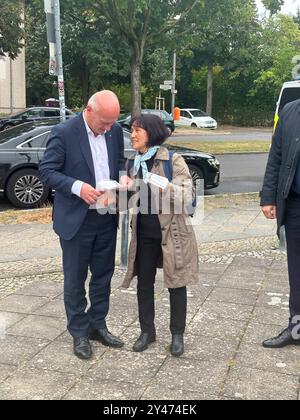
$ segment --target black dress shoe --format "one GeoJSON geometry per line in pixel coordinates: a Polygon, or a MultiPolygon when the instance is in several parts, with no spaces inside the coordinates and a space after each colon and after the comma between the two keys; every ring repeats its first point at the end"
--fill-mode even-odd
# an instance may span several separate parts
{"type": "Polygon", "coordinates": [[[156,341],[156,334],[154,333],[146,333],[142,332],[140,336],[135,343],[133,347],[133,351],[136,352],[141,352],[147,349],[150,344],[156,341]]]}
{"type": "Polygon", "coordinates": [[[176,357],[180,357],[184,352],[184,343],[183,334],[173,334],[172,337],[171,350],[171,354],[176,357]]]}
{"type": "Polygon", "coordinates": [[[119,339],[119,338],[113,335],[109,332],[107,328],[103,328],[103,329],[94,330],[90,332],[89,337],[92,340],[98,341],[104,345],[109,347],[120,348],[124,346],[124,342],[119,339]]]}
{"type": "Polygon", "coordinates": [[[289,345],[299,345],[300,347],[300,339],[295,340],[292,335],[292,332],[288,329],[283,330],[278,336],[267,340],[262,343],[263,347],[268,348],[282,348],[289,345]]]}
{"type": "Polygon", "coordinates": [[[88,337],[81,337],[79,338],[73,338],[73,345],[74,353],[78,358],[83,359],[90,359],[92,355],[92,351],[90,343],[88,337]]]}

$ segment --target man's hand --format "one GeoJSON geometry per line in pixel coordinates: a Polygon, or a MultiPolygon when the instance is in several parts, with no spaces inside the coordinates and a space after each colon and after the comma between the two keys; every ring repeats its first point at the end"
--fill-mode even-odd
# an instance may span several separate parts
{"type": "Polygon", "coordinates": [[[276,206],[268,205],[270,206],[264,206],[263,205],[262,210],[264,214],[267,219],[276,219],[277,215],[276,214],[276,206]]]}
{"type": "Polygon", "coordinates": [[[102,194],[102,193],[93,188],[92,186],[86,183],[83,183],[80,194],[80,197],[89,205],[97,204],[96,203],[97,201],[102,194]]]}
{"type": "Polygon", "coordinates": [[[123,191],[131,188],[133,184],[133,180],[129,177],[127,175],[123,175],[120,179],[119,184],[120,182],[121,187],[120,190],[123,191]]]}

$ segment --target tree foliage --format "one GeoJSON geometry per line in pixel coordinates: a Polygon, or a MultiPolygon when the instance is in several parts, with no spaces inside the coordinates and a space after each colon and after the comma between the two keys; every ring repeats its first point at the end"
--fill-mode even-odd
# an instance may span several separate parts
{"type": "MultiPolygon", "coordinates": [[[[97,90],[105,88],[112,89],[119,95],[123,111],[138,110],[140,106],[153,108],[159,85],[166,79],[171,79],[173,49],[177,49],[178,60],[177,73],[177,105],[185,107],[205,107],[207,100],[207,78],[210,64],[214,82],[213,113],[221,122],[264,123],[271,119],[282,82],[292,79],[293,57],[300,54],[300,36],[299,15],[293,18],[274,12],[279,10],[280,2],[268,3],[269,8],[273,7],[274,14],[260,21],[257,13],[255,0],[199,0],[195,2],[191,0],[62,0],[61,7],[62,42],[67,101],[68,106],[79,108],[84,106],[89,96],[97,90]]],[[[46,97],[57,96],[56,79],[48,75],[49,54],[46,33],[45,17],[42,0],[26,0],[26,60],[28,104],[42,103],[46,97]]],[[[168,111],[171,93],[165,92],[168,111]]]]}
{"type": "Polygon", "coordinates": [[[0,28],[0,56],[4,56],[6,54],[12,58],[16,58],[19,53],[22,46],[22,41],[24,34],[22,27],[22,23],[23,21],[22,17],[23,9],[21,1],[17,0],[1,0],[0,28]]]}
{"type": "Polygon", "coordinates": [[[262,2],[267,10],[269,10],[272,16],[281,10],[281,7],[284,5],[285,1],[286,0],[262,0],[262,2]]]}

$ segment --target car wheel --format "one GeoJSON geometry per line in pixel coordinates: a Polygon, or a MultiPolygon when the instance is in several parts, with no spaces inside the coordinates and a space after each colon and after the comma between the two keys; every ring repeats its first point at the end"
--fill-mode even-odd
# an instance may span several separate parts
{"type": "Polygon", "coordinates": [[[196,186],[196,182],[199,180],[200,181],[204,180],[204,185],[205,183],[205,178],[204,174],[202,170],[196,166],[192,165],[188,165],[190,173],[191,174],[194,185],[196,186]]]}
{"type": "Polygon", "coordinates": [[[191,126],[193,128],[198,128],[197,125],[198,124],[192,123],[191,126]]]}
{"type": "Polygon", "coordinates": [[[15,126],[12,124],[7,124],[3,127],[2,131],[9,129],[15,126]]]}
{"type": "Polygon", "coordinates": [[[9,179],[6,186],[6,195],[8,199],[15,207],[27,209],[39,207],[44,204],[48,197],[50,192],[49,188],[44,186],[38,177],[38,171],[29,167],[28,169],[23,169],[14,173],[9,179]]]}

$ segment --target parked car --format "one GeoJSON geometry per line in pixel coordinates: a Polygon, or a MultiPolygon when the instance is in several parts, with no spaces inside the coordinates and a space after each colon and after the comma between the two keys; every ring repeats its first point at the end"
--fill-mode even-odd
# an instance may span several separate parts
{"type": "MultiPolygon", "coordinates": [[[[22,124],[0,133],[0,193],[4,194],[15,207],[24,208],[33,208],[41,206],[49,197],[53,193],[39,180],[38,173],[38,168],[46,147],[51,130],[58,121],[36,121],[22,124]]],[[[187,163],[191,172],[194,181],[200,178],[204,180],[205,189],[215,188],[219,185],[220,177],[220,166],[218,160],[212,155],[190,149],[172,146],[169,147],[182,155],[187,163]]],[[[134,153],[130,143],[130,132],[124,129],[125,156],[128,157],[134,153]]]]}
{"type": "MultiPolygon", "coordinates": [[[[5,130],[17,125],[30,121],[34,121],[44,119],[54,119],[58,120],[60,116],[60,108],[44,107],[31,107],[19,112],[2,117],[0,117],[0,131],[5,130]]],[[[66,117],[69,118],[73,117],[75,114],[71,110],[67,108],[66,111],[66,117]]]]}
{"type": "Polygon", "coordinates": [[[205,112],[199,109],[189,108],[185,108],[187,109],[181,109],[180,112],[180,119],[176,121],[176,126],[183,126],[199,128],[203,128],[216,129],[217,127],[217,122],[205,112]]]}
{"type": "MultiPolygon", "coordinates": [[[[161,118],[168,129],[170,134],[172,134],[175,129],[175,126],[173,118],[168,112],[164,110],[144,109],[143,108],[142,113],[143,114],[153,114],[158,116],[161,118]]],[[[131,116],[132,115],[128,114],[118,121],[121,125],[124,128],[128,130],[130,129],[130,124],[131,116]]]]}

